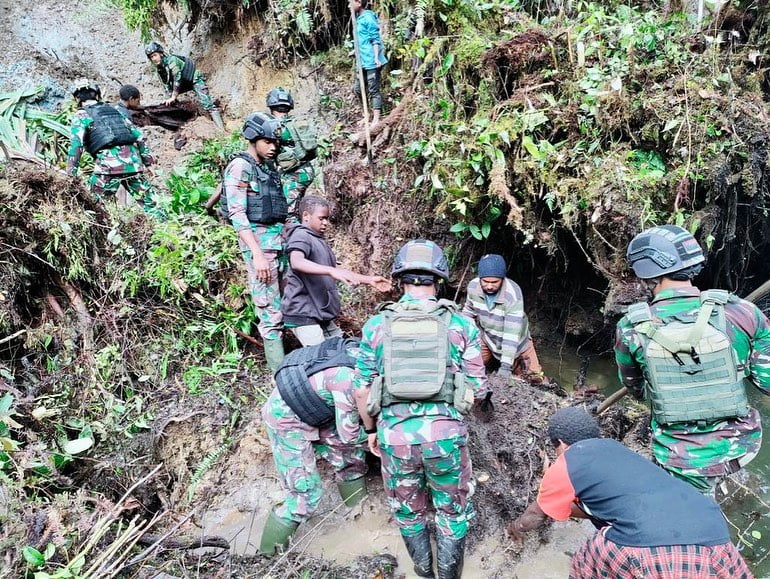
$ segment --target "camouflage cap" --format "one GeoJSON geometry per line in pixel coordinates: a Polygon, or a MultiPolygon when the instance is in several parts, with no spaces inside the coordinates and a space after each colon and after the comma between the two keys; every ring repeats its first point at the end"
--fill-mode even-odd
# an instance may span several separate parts
{"type": "Polygon", "coordinates": [[[695,238],[684,228],[672,225],[664,225],[651,228],[639,234],[632,239],[627,250],[627,258],[636,275],[642,279],[649,279],[663,276],[703,263],[705,259],[702,249],[695,238]]]}
{"type": "Polygon", "coordinates": [[[428,272],[437,276],[447,281],[449,277],[448,264],[441,248],[433,242],[428,240],[414,240],[406,243],[399,251],[394,261],[391,274],[396,278],[407,272],[428,272]]]}

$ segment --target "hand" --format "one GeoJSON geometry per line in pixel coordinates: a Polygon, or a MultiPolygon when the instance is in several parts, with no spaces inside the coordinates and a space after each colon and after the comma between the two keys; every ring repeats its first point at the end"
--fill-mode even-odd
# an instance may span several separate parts
{"type": "Polygon", "coordinates": [[[267,284],[270,282],[271,275],[270,272],[270,266],[263,254],[260,253],[253,256],[252,260],[255,271],[256,278],[261,282],[267,284]]]}
{"type": "Polygon", "coordinates": [[[378,291],[384,293],[392,291],[392,285],[390,280],[381,276],[369,276],[368,286],[369,285],[378,291]]]}
{"type": "Polygon", "coordinates": [[[377,68],[381,67],[381,63],[379,57],[377,56],[375,56],[374,59],[375,64],[377,68]]]}
{"type": "Polygon", "coordinates": [[[525,535],[525,531],[522,529],[520,520],[518,518],[507,526],[506,531],[508,535],[511,540],[519,542],[523,542],[525,535]]]}
{"type": "Polygon", "coordinates": [[[173,94],[168,98],[168,99],[164,101],[164,105],[169,106],[173,104],[177,99],[177,95],[173,94]]]}
{"type": "Polygon", "coordinates": [[[381,458],[381,450],[377,438],[377,432],[368,435],[368,444],[370,452],[376,456],[381,458]]]}

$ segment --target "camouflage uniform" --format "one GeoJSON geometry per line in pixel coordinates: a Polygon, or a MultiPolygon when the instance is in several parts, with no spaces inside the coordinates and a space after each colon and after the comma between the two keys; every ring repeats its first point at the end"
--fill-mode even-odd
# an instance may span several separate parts
{"type": "MultiPolygon", "coordinates": [[[[185,64],[184,60],[177,56],[172,54],[162,54],[162,64],[158,68],[162,67],[166,69],[166,73],[169,80],[165,87],[168,94],[174,93],[179,94],[186,91],[179,89],[182,82],[182,74],[185,64]]],[[[192,89],[199,99],[202,106],[207,112],[216,109],[215,103],[210,95],[202,73],[196,68],[192,82],[192,89]]]]}
{"type": "Polygon", "coordinates": [[[300,523],[308,519],[317,507],[322,495],[322,482],[316,466],[315,451],[334,467],[337,481],[348,481],[361,478],[366,472],[365,453],[366,436],[359,424],[359,417],[352,395],[352,385],[354,370],[345,366],[339,366],[320,371],[310,376],[308,381],[313,390],[328,404],[333,403],[335,411],[335,422],[327,426],[314,427],[302,422],[283,400],[276,387],[263,407],[262,414],[272,446],[274,459],[280,482],[287,494],[285,501],[275,509],[276,515],[282,519],[300,523]]]}
{"type": "MultiPolygon", "coordinates": [[[[282,234],[283,226],[282,222],[266,225],[250,222],[247,217],[247,191],[253,179],[249,162],[241,158],[234,158],[224,171],[223,195],[227,196],[229,218],[236,231],[251,229],[257,240],[260,248],[270,266],[270,282],[266,284],[257,278],[253,265],[252,252],[239,237],[239,244],[245,263],[248,275],[250,295],[257,309],[258,330],[264,340],[281,340],[283,326],[280,305],[281,298],[280,289],[281,274],[285,267],[285,260],[282,234]]],[[[265,165],[265,171],[274,171],[272,167],[265,165]]]]}
{"type": "MultiPolygon", "coordinates": [[[[302,217],[297,214],[299,202],[305,194],[308,188],[314,179],[316,174],[312,161],[302,162],[298,167],[287,170],[281,170],[281,175],[283,190],[288,202],[288,215],[287,222],[294,222],[299,223],[302,217]]],[[[293,141],[292,135],[287,125],[293,121],[293,117],[287,115],[280,119],[283,128],[280,140],[282,154],[290,152],[293,141]]]]}
{"type": "MultiPolygon", "coordinates": [[[[95,155],[93,172],[88,181],[91,191],[98,200],[115,195],[122,184],[148,213],[161,217],[166,215],[156,207],[152,197],[157,193],[144,175],[145,166],[153,163],[154,159],[143,138],[142,132],[127,119],[126,122],[137,141],[129,145],[120,145],[100,150],[95,155]]],[[[80,160],[85,148],[86,134],[95,120],[82,108],[77,110],[73,118],[71,129],[71,141],[68,153],[67,173],[76,176],[80,160]]]]}
{"type": "MultiPolygon", "coordinates": [[[[436,526],[441,534],[457,539],[465,537],[474,512],[470,499],[474,490],[471,462],[467,446],[467,428],[460,413],[450,404],[439,402],[395,403],[383,408],[377,419],[378,442],[382,453],[382,475],[389,502],[402,535],[413,536],[425,530],[428,488],[436,511],[436,526]]],[[[476,399],[483,398],[487,392],[479,332],[473,323],[462,315],[454,313],[449,324],[449,353],[452,373],[463,372],[472,388],[476,399]]],[[[355,388],[364,389],[370,386],[373,379],[384,371],[383,344],[385,324],[382,314],[377,314],[364,325],[357,365],[355,388]]],[[[418,301],[406,294],[398,303],[418,301]]]]}
{"type": "MultiPolygon", "coordinates": [[[[719,420],[712,422],[693,422],[659,425],[654,414],[651,419],[654,459],[662,466],[674,475],[687,481],[704,493],[711,493],[722,478],[751,461],[756,455],[761,445],[762,431],[759,412],[752,407],[746,416],[719,420]]],[[[737,357],[739,374],[743,373],[763,393],[770,394],[770,325],[767,319],[754,304],[731,296],[731,301],[724,306],[727,323],[727,333],[737,357]]],[[[646,367],[642,341],[625,315],[617,324],[615,352],[621,382],[639,399],[645,395],[644,371],[646,367]]],[[[700,291],[695,287],[661,290],[650,304],[653,317],[660,319],[676,317],[694,320],[700,308],[700,291]]]]}

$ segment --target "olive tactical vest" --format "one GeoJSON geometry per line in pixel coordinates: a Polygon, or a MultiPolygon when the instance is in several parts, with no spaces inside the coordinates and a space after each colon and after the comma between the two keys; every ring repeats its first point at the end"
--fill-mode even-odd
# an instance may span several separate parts
{"type": "Polygon", "coordinates": [[[104,103],[98,103],[84,108],[93,121],[86,132],[84,145],[87,151],[93,156],[101,150],[117,146],[134,144],[138,139],[128,126],[124,116],[110,104],[104,103]]]}
{"type": "MultiPolygon", "coordinates": [[[[281,185],[279,173],[262,168],[252,156],[246,152],[241,152],[231,157],[231,161],[238,157],[248,161],[252,172],[247,192],[247,219],[252,223],[267,225],[284,221],[288,214],[288,204],[281,185]]],[[[224,185],[220,199],[220,208],[225,220],[229,223],[228,201],[224,185]]]]}
{"type": "Polygon", "coordinates": [[[380,406],[416,401],[421,402],[454,402],[455,376],[447,370],[450,364],[448,336],[448,328],[452,314],[458,306],[449,300],[432,301],[404,302],[385,304],[381,310],[385,327],[383,339],[383,385],[380,406]]]}
{"type": "Polygon", "coordinates": [[[276,385],[284,401],[299,418],[303,422],[312,426],[321,426],[334,421],[334,406],[327,404],[309,384],[309,378],[318,372],[334,367],[346,366],[351,368],[355,367],[355,359],[348,354],[348,348],[358,348],[359,340],[332,337],[317,345],[300,348],[289,353],[281,363],[275,375],[276,385]]]}
{"type": "Polygon", "coordinates": [[[675,316],[654,321],[648,303],[642,302],[630,305],[627,316],[641,340],[647,368],[645,372],[652,413],[658,423],[664,424],[699,421],[710,421],[746,415],[749,410],[744,379],[738,372],[737,358],[726,332],[726,321],[724,307],[729,298],[729,293],[723,290],[709,290],[701,293],[701,306],[696,319],[675,316]]]}

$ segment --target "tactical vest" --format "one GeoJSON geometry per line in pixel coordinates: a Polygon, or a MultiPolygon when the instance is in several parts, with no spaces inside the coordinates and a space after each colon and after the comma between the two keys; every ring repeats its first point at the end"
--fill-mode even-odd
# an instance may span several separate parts
{"type": "MultiPolygon", "coordinates": [[[[438,402],[455,403],[455,392],[458,380],[448,369],[451,363],[449,349],[448,330],[451,317],[457,306],[449,300],[402,302],[384,304],[380,310],[384,322],[383,344],[383,371],[380,404],[383,408],[396,403],[421,402],[438,402]]],[[[457,374],[462,381],[463,375],[457,374]]]]}
{"type": "MultiPolygon", "coordinates": [[[[251,169],[251,178],[247,192],[247,218],[252,223],[267,225],[284,221],[288,213],[288,204],[281,185],[279,174],[271,170],[265,171],[249,153],[242,152],[231,157],[230,162],[236,158],[241,158],[249,162],[251,169]]],[[[220,198],[220,209],[226,221],[230,223],[226,190],[223,186],[220,198]]]]}
{"type": "Polygon", "coordinates": [[[701,306],[696,319],[673,316],[661,322],[654,321],[648,304],[643,302],[630,305],[627,316],[641,340],[646,364],[645,378],[647,382],[652,414],[660,424],[700,421],[710,421],[746,415],[749,410],[744,377],[739,375],[737,358],[728,337],[724,305],[729,301],[729,293],[723,290],[709,290],[701,293],[701,306]]]}
{"type": "Polygon", "coordinates": [[[285,357],[275,374],[276,385],[282,398],[301,421],[311,426],[322,426],[334,421],[334,405],[327,404],[309,384],[309,377],[328,368],[344,366],[354,368],[356,360],[347,354],[347,348],[358,347],[359,341],[355,339],[347,339],[340,337],[334,337],[326,340],[320,344],[301,348],[293,351],[285,357]]]}
{"type": "MultiPolygon", "coordinates": [[[[186,57],[178,55],[172,55],[182,60],[184,64],[182,68],[180,82],[178,88],[179,93],[187,92],[193,88],[193,84],[196,68],[193,61],[186,57]]],[[[157,68],[160,79],[169,92],[173,91],[174,78],[169,66],[162,62],[157,68]]]]}
{"type": "Polygon", "coordinates": [[[93,157],[98,151],[117,146],[133,144],[138,140],[126,123],[125,117],[109,103],[98,103],[84,108],[93,121],[86,132],[84,146],[93,157]]]}

